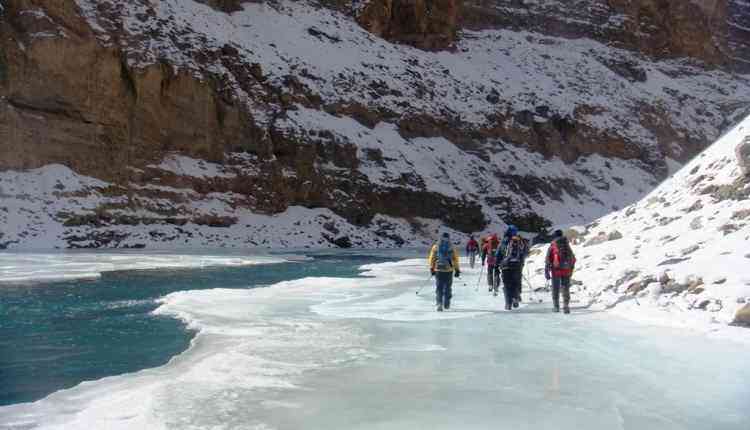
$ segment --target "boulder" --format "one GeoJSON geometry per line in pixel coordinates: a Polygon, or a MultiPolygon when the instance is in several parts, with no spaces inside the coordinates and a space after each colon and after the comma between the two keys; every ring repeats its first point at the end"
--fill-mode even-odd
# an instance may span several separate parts
{"type": "Polygon", "coordinates": [[[735,149],[735,153],[737,158],[737,162],[739,166],[742,173],[746,176],[750,176],[750,134],[743,139],[743,140],[735,149]]]}
{"type": "Polygon", "coordinates": [[[732,324],[733,325],[748,327],[750,328],[750,304],[746,304],[741,307],[736,311],[732,324]]]}
{"type": "Polygon", "coordinates": [[[598,245],[603,243],[607,241],[608,239],[608,235],[604,232],[600,232],[598,235],[587,241],[584,245],[584,247],[586,247],[598,245]]]}

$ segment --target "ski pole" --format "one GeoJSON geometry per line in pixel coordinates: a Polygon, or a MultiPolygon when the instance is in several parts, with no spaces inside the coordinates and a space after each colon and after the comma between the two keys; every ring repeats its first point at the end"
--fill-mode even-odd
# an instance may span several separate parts
{"type": "Polygon", "coordinates": [[[424,287],[429,284],[431,280],[434,275],[432,274],[430,274],[430,276],[427,281],[427,283],[423,285],[416,291],[416,295],[420,295],[419,294],[424,287]]]}

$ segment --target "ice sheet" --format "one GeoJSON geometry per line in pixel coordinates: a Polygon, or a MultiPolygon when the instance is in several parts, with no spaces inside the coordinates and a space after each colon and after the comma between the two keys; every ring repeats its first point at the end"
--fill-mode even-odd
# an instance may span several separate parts
{"type": "Polygon", "coordinates": [[[97,278],[102,272],[130,270],[200,268],[214,266],[233,266],[280,263],[288,260],[284,258],[259,255],[212,255],[141,252],[126,253],[100,252],[59,252],[55,253],[0,253],[0,284],[11,282],[27,282],[53,280],[97,278]]]}

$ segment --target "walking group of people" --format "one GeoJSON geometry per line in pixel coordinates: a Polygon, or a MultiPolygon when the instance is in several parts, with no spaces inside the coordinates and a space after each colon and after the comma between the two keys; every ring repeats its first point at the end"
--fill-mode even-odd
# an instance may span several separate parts
{"type": "MultiPolygon", "coordinates": [[[[509,225],[501,239],[496,233],[481,238],[479,243],[471,235],[465,248],[472,269],[479,254],[483,268],[480,278],[486,273],[486,280],[489,292],[497,296],[502,283],[506,311],[518,308],[521,301],[522,282],[524,265],[529,253],[529,241],[521,236],[515,226],[509,225]]],[[[575,257],[569,242],[561,230],[556,230],[547,252],[545,263],[545,278],[551,280],[553,304],[555,312],[560,312],[560,294],[563,298],[563,313],[570,313],[570,281],[575,265],[575,257]]],[[[460,278],[459,256],[452,244],[448,233],[443,233],[440,241],[431,248],[428,258],[431,275],[436,277],[436,303],[438,312],[449,309],[452,296],[453,277],[460,278]]]]}

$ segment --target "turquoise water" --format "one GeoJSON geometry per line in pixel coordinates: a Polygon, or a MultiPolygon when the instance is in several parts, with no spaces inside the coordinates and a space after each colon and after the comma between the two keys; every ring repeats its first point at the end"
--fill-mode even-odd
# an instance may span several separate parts
{"type": "Polygon", "coordinates": [[[396,260],[394,257],[328,253],[317,253],[309,261],[253,266],[194,269],[109,272],[94,280],[15,284],[0,285],[0,405],[34,401],[58,390],[74,386],[82,382],[159,366],[188,347],[193,335],[179,320],[150,314],[158,305],[159,298],[176,291],[218,288],[257,288],[283,281],[311,276],[358,277],[360,265],[396,260]]]}

